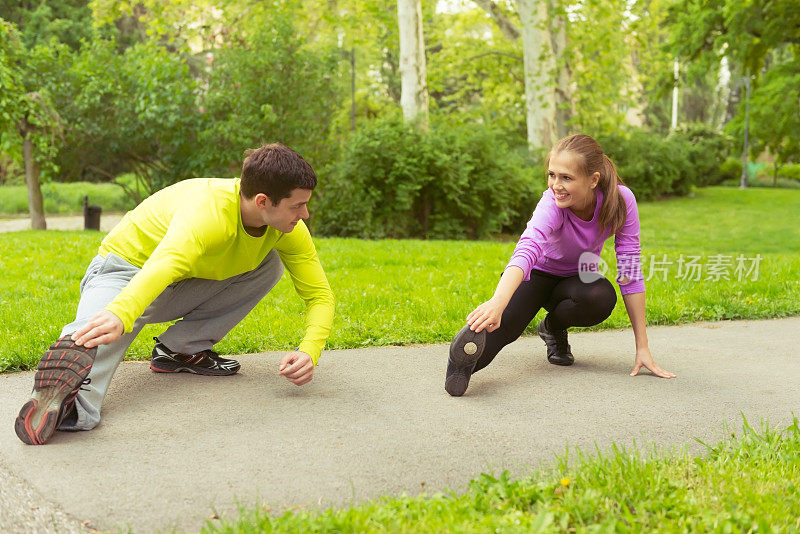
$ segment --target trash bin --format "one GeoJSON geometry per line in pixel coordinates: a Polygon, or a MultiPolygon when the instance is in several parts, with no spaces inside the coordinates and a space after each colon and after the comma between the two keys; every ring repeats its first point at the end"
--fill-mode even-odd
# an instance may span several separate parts
{"type": "Polygon", "coordinates": [[[88,205],[88,196],[84,196],[83,213],[84,211],[84,230],[93,230],[100,231],[100,220],[102,209],[100,206],[92,205],[88,205]]]}

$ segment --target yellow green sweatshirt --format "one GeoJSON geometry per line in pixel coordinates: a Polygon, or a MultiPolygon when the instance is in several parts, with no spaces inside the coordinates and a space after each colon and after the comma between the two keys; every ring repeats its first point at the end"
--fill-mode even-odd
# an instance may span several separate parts
{"type": "Polygon", "coordinates": [[[310,355],[315,365],[329,335],[334,315],[334,298],[307,228],[301,219],[290,233],[283,233],[269,226],[263,236],[253,237],[246,232],[241,219],[239,179],[200,178],[183,181],[155,193],[126,215],[101,243],[99,253],[104,257],[111,252],[141,269],[121,292],[106,308],[122,320],[126,332],[131,331],[134,322],[169,284],[188,278],[223,280],[255,269],[272,249],[276,249],[295,286],[296,291],[306,304],[305,323],[306,333],[298,349],[310,355]]]}

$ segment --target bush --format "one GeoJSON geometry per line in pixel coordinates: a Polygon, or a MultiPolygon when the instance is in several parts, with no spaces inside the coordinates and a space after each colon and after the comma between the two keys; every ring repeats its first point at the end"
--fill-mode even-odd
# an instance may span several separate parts
{"type": "Polygon", "coordinates": [[[700,186],[717,185],[726,178],[720,173],[720,168],[724,161],[734,152],[734,142],[731,136],[724,134],[705,124],[699,123],[685,126],[677,132],[673,133],[671,137],[682,137],[688,144],[687,157],[693,168],[694,184],[700,186]]]}
{"type": "Polygon", "coordinates": [[[740,180],[742,172],[742,160],[734,157],[729,157],[723,162],[718,171],[722,181],[735,180],[740,180]]]}
{"type": "Polygon", "coordinates": [[[383,119],[372,122],[351,136],[340,158],[328,171],[328,179],[321,188],[315,213],[314,228],[319,234],[373,238],[393,237],[478,238],[504,230],[519,232],[535,206],[539,192],[545,188],[544,181],[533,177],[543,175],[542,170],[534,170],[519,153],[511,150],[498,133],[484,126],[438,124],[426,135],[397,119],[383,119]]]}
{"type": "Polygon", "coordinates": [[[696,183],[688,156],[690,149],[688,141],[685,137],[679,135],[665,138],[657,134],[651,134],[637,129],[627,133],[618,133],[596,137],[606,154],[614,161],[623,180],[634,192],[638,199],[651,199],[664,195],[687,195],[692,185],[696,183]]]}

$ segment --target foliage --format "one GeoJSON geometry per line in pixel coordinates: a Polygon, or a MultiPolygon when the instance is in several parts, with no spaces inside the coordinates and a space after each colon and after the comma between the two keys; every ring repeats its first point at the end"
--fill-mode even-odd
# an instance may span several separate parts
{"type": "Polygon", "coordinates": [[[705,54],[713,55],[728,54],[740,61],[744,72],[759,75],[771,52],[784,47],[797,47],[800,43],[800,11],[795,0],[754,0],[746,2],[735,2],[723,0],[684,0],[674,2],[671,7],[672,48],[679,56],[692,59],[705,54]]]}
{"type": "Polygon", "coordinates": [[[16,25],[20,30],[23,44],[29,49],[39,45],[48,45],[52,39],[65,44],[75,51],[79,48],[81,39],[90,39],[92,31],[92,13],[88,6],[88,0],[40,0],[36,2],[25,0],[4,0],[0,5],[0,18],[16,25]]]}
{"type": "Polygon", "coordinates": [[[636,88],[632,83],[634,67],[631,63],[630,44],[626,36],[630,34],[629,18],[625,16],[628,3],[624,0],[588,0],[569,6],[570,20],[568,27],[569,47],[566,60],[571,68],[574,87],[572,97],[574,116],[571,123],[573,129],[596,132],[616,130],[625,119],[626,112],[632,104],[636,88]]]}
{"type": "Polygon", "coordinates": [[[428,87],[431,98],[431,109],[440,115],[457,114],[463,121],[489,125],[508,134],[508,142],[512,144],[524,144],[526,138],[523,55],[520,38],[513,41],[503,36],[497,25],[491,22],[485,12],[470,2],[464,4],[464,10],[434,14],[424,31],[428,45],[428,87]]]}
{"type": "Polygon", "coordinates": [[[427,136],[394,119],[376,121],[362,128],[345,144],[340,161],[330,169],[329,179],[322,189],[314,228],[327,235],[368,237],[418,237],[447,238],[482,237],[511,225],[519,229],[521,218],[527,217],[537,198],[538,185],[532,177],[536,173],[526,166],[524,160],[510,149],[496,132],[486,127],[478,128],[439,122],[427,136]]]}
{"type": "Polygon", "coordinates": [[[79,168],[98,169],[109,181],[118,171],[131,169],[152,192],[168,184],[193,175],[197,164],[194,158],[197,148],[196,80],[191,77],[185,59],[154,43],[139,43],[118,54],[113,41],[98,38],[83,48],[71,66],[70,100],[62,104],[70,123],[69,144],[64,151],[64,158],[74,158],[80,162],[79,168]],[[110,170],[102,161],[112,162],[110,170]]]}
{"type": "MultiPolygon", "coordinates": [[[[147,191],[189,176],[237,174],[243,150],[265,141],[281,140],[302,152],[317,169],[345,167],[339,149],[356,129],[395,114],[400,94],[396,6],[390,2],[303,0],[232,0],[223,4],[210,0],[144,0],[133,2],[70,0],[9,1],[0,6],[0,15],[17,23],[21,31],[3,29],[1,109],[9,113],[0,128],[0,181],[20,181],[22,155],[17,125],[27,115],[44,181],[112,181],[119,173],[134,172],[147,191]]],[[[632,142],[624,123],[639,124],[666,136],[669,129],[673,58],[680,58],[680,122],[702,122],[717,128],[739,112],[724,131],[741,139],[743,118],[741,89],[719,84],[720,58],[724,55],[732,71],[752,73],[751,124],[752,154],[770,151],[780,166],[800,158],[798,15],[792,0],[742,2],[682,0],[638,2],[587,0],[576,4],[554,0],[548,7],[567,18],[567,46],[557,66],[572,115],[570,129],[632,142]]],[[[423,4],[431,111],[463,132],[488,126],[495,145],[523,146],[526,130],[521,38],[505,32],[472,0],[423,4]]],[[[720,138],[680,134],[653,146],[659,161],[672,156],[682,141],[691,164],[702,168],[693,178],[681,178],[683,159],[665,163],[668,185],[642,185],[644,195],[686,193],[689,184],[718,183],[714,162],[721,156],[720,138]]],[[[509,26],[520,25],[513,0],[492,2],[509,26]]],[[[647,184],[660,182],[640,160],[635,169],[647,184]]],[[[458,144],[469,159],[483,160],[466,144],[458,144]]],[[[422,219],[413,222],[387,235],[402,235],[422,219]]],[[[440,226],[437,235],[455,235],[440,226]]]]}
{"type": "Polygon", "coordinates": [[[9,149],[7,136],[13,135],[21,118],[20,104],[25,91],[22,79],[22,57],[24,49],[20,39],[19,33],[14,26],[0,19],[0,84],[0,119],[0,135],[2,135],[3,147],[4,152],[9,149]]]}
{"type": "Polygon", "coordinates": [[[330,144],[327,138],[335,108],[329,104],[337,98],[333,76],[338,64],[331,49],[310,51],[298,34],[291,14],[255,6],[248,12],[249,22],[243,25],[243,37],[233,39],[215,51],[201,99],[202,125],[197,147],[205,174],[235,175],[240,169],[243,150],[268,142],[280,141],[296,149],[313,163],[327,159],[330,144]]]}
{"type": "Polygon", "coordinates": [[[59,169],[53,159],[60,145],[63,122],[53,102],[52,95],[57,84],[58,74],[53,60],[58,54],[58,44],[51,47],[39,45],[30,50],[25,47],[16,28],[0,18],[0,71],[2,82],[0,86],[0,150],[18,162],[23,160],[22,147],[25,139],[29,140],[32,146],[33,163],[43,170],[44,179],[59,169]]]}
{"type": "Polygon", "coordinates": [[[683,195],[688,193],[691,187],[717,184],[726,178],[721,171],[725,158],[732,154],[734,148],[732,139],[705,125],[695,123],[666,136],[632,128],[625,133],[598,136],[598,141],[617,167],[620,175],[639,198],[650,199],[665,195],[683,195]]]}
{"type": "Polygon", "coordinates": [[[719,174],[722,180],[740,180],[743,168],[742,162],[741,158],[729,157],[720,165],[719,174]]]}
{"type": "Polygon", "coordinates": [[[778,430],[763,422],[760,428],[754,428],[743,417],[742,430],[725,426],[726,440],[706,447],[706,455],[694,456],[689,453],[613,446],[592,456],[576,448],[558,459],[557,465],[538,469],[527,476],[514,479],[509,472],[482,474],[471,481],[463,495],[450,491],[412,496],[389,497],[340,509],[314,510],[292,509],[276,517],[261,509],[242,509],[237,521],[207,522],[203,533],[298,532],[609,532],[792,532],[797,531],[800,502],[795,496],[800,475],[800,425],[794,416],[791,425],[778,430]]]}
{"type": "MultiPolygon", "coordinates": [[[[759,84],[752,93],[750,101],[750,154],[755,157],[766,149],[775,156],[777,163],[781,165],[790,162],[800,162],[800,55],[789,61],[779,63],[764,74],[759,84]]],[[[742,110],[727,126],[727,130],[739,138],[743,138],[744,120],[742,110]]]]}
{"type": "Polygon", "coordinates": [[[685,139],[688,145],[685,155],[691,166],[691,171],[694,178],[694,184],[699,186],[714,185],[718,184],[725,179],[721,172],[721,167],[727,158],[733,154],[735,149],[733,138],[720,132],[714,128],[701,123],[694,123],[682,127],[674,134],[685,139]]]}
{"type": "MultiPolygon", "coordinates": [[[[739,190],[713,187],[696,190],[695,196],[639,204],[644,273],[649,273],[649,257],[671,259],[668,276],[656,275],[646,282],[648,294],[647,324],[676,324],[713,320],[782,317],[800,314],[800,284],[796,283],[800,265],[800,226],[787,224],[800,210],[800,190],[766,189],[739,190]],[[757,279],[731,277],[717,281],[701,279],[695,282],[677,276],[678,258],[696,255],[706,265],[713,255],[754,258],[759,253],[762,258],[757,279]]],[[[402,345],[412,343],[447,343],[462,325],[467,313],[490,296],[514,248],[514,242],[407,240],[370,241],[335,238],[314,238],[320,258],[337,299],[337,315],[328,348],[335,349],[377,345],[402,345]]],[[[97,232],[28,232],[0,233],[0,269],[4,274],[0,302],[0,370],[31,369],[41,352],[57,336],[62,326],[72,320],[79,295],[78,283],[104,235],[97,232]]],[[[286,278],[215,348],[223,354],[287,350],[296,347],[304,329],[300,317],[304,306],[286,278]]],[[[165,325],[150,325],[138,337],[125,357],[132,359],[149,359],[153,337],[161,332],[165,325]]],[[[630,325],[620,298],[612,316],[594,329],[626,328],[630,325]]],[[[608,242],[603,253],[604,261],[613,266],[613,246],[608,242]]],[[[354,205],[350,217],[363,220],[362,207],[354,205]]]]}
{"type": "Polygon", "coordinates": [[[800,162],[795,164],[788,164],[780,166],[777,172],[778,176],[793,180],[800,181],[800,162]]]}
{"type": "Polygon", "coordinates": [[[632,130],[627,133],[622,133],[600,136],[597,139],[604,151],[614,162],[622,179],[633,191],[638,199],[651,199],[666,195],[679,195],[687,193],[696,180],[688,155],[690,146],[684,136],[673,136],[667,137],[657,134],[651,134],[641,130],[632,130]]]}

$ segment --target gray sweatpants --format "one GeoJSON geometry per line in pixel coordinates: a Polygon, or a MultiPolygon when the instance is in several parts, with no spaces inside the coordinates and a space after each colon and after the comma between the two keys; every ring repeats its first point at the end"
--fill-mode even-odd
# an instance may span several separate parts
{"type": "MultiPolygon", "coordinates": [[[[96,358],[88,376],[91,380],[76,396],[77,420],[74,424],[63,421],[60,430],[90,430],[99,423],[101,406],[113,375],[131,343],[146,324],[179,320],[158,337],[172,351],[190,354],[211,348],[247,315],[255,306],[279,281],[284,269],[277,252],[273,249],[256,269],[221,281],[195,278],[186,279],[169,285],[146,309],[136,321],[131,332],[125,334],[115,343],[98,346],[96,358]]],[[[81,295],[75,320],[63,328],[61,336],[75,332],[112,301],[140,269],[110,252],[105,258],[98,255],[92,260],[80,285],[81,295]]]]}

